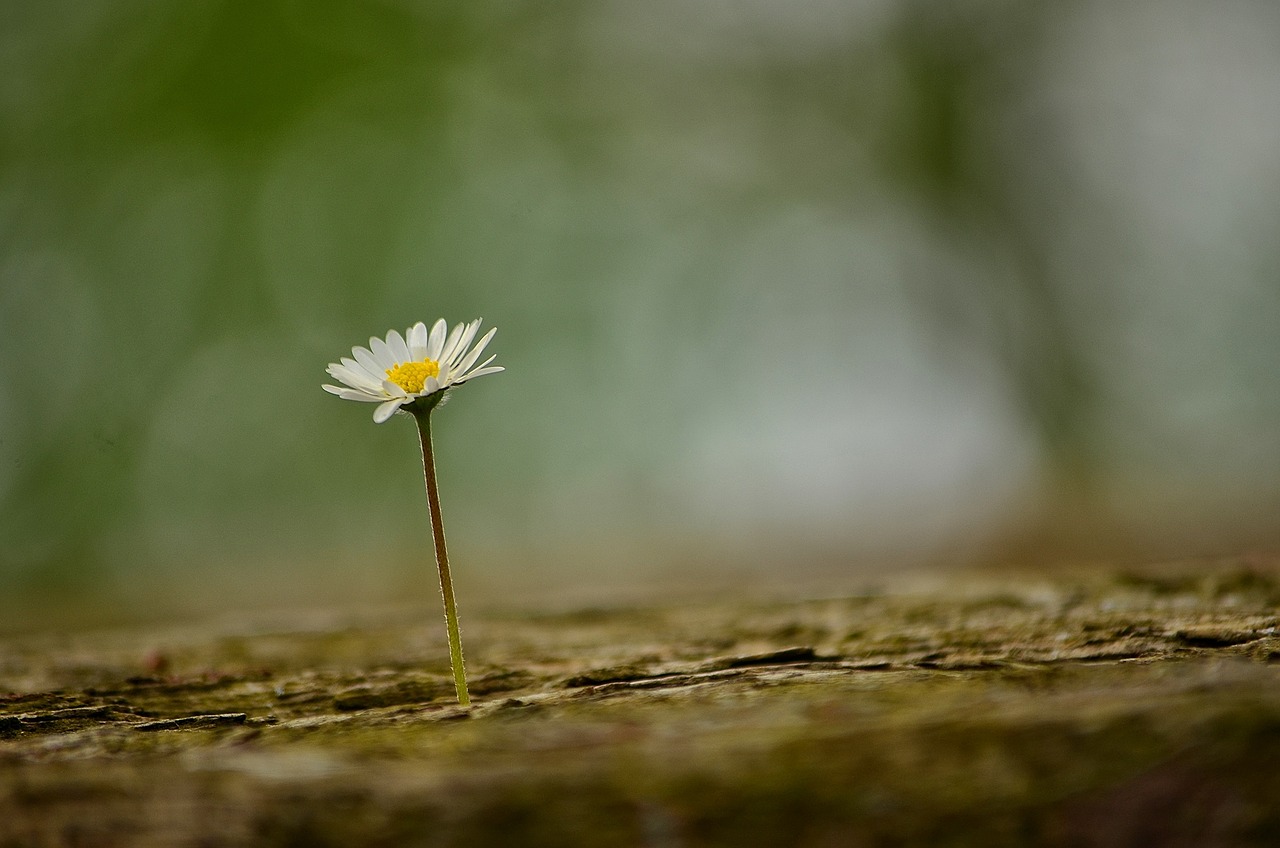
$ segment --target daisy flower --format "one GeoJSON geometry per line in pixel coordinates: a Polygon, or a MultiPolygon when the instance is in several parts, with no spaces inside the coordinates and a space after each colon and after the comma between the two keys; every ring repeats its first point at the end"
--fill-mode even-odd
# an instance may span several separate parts
{"type": "Polygon", "coordinates": [[[459,705],[470,706],[459,624],[445,540],[431,430],[431,415],[449,389],[476,377],[503,371],[502,367],[490,365],[494,357],[477,362],[496,331],[492,328],[472,347],[481,320],[456,325],[451,332],[442,318],[429,329],[421,321],[408,329],[404,336],[392,329],[384,339],[371,337],[369,348],[355,346],[351,357],[329,365],[326,371],[343,385],[323,385],[324,390],[345,399],[378,404],[372,419],[380,424],[399,411],[410,413],[417,423],[423,463],[424,479],[444,611],[451,663],[459,705]]]}
{"type": "Polygon", "coordinates": [[[491,329],[471,348],[482,320],[458,324],[449,333],[447,322],[441,318],[429,330],[422,321],[410,327],[403,336],[392,329],[385,338],[371,337],[369,347],[354,346],[351,358],[344,357],[328,366],[327,373],[344,385],[322,385],[324,390],[343,399],[379,404],[372,415],[375,423],[382,423],[403,407],[446,390],[474,378],[503,371],[503,367],[490,365],[494,356],[476,364],[497,329],[491,329]]]}

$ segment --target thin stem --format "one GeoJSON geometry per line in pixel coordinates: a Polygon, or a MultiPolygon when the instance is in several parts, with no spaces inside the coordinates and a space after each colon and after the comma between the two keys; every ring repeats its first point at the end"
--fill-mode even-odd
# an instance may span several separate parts
{"type": "Polygon", "coordinates": [[[437,482],[430,427],[430,410],[415,413],[419,431],[423,460],[425,483],[446,622],[451,662],[459,705],[470,706],[456,605],[450,573],[437,482]]]}

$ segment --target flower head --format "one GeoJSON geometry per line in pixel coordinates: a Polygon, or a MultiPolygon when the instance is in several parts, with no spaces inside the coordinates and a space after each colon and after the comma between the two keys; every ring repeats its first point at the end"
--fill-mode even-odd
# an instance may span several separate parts
{"type": "Polygon", "coordinates": [[[450,333],[446,321],[440,318],[429,331],[422,321],[407,330],[404,336],[392,329],[384,339],[372,337],[368,348],[357,346],[352,349],[352,358],[343,357],[340,362],[328,365],[327,372],[344,386],[323,385],[324,390],[343,399],[379,403],[372,418],[378,423],[384,422],[403,406],[436,394],[476,377],[503,371],[502,367],[489,365],[494,355],[477,365],[478,359],[496,331],[493,327],[468,351],[482,322],[478,319],[467,324],[458,323],[450,333]]]}

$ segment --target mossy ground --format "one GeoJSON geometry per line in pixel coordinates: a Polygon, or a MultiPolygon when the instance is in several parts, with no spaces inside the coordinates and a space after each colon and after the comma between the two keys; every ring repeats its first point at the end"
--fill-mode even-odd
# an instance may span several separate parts
{"type": "Polygon", "coordinates": [[[249,624],[198,623],[177,628],[8,637],[0,658],[0,846],[476,845],[1268,845],[1280,836],[1280,578],[1274,563],[1210,563],[1080,576],[957,576],[912,589],[827,598],[580,610],[561,614],[481,614],[465,621],[474,706],[465,712],[455,705],[436,612],[384,611],[375,616],[303,614],[249,624]]]}

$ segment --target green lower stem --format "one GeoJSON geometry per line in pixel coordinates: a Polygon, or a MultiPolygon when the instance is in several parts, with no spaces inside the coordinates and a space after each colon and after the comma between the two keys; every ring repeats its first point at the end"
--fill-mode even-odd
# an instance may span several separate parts
{"type": "Polygon", "coordinates": [[[447,629],[451,663],[458,700],[461,706],[469,706],[470,700],[467,688],[459,625],[446,548],[430,429],[430,410],[414,413],[418,425],[423,459],[425,482],[447,629]]]}

